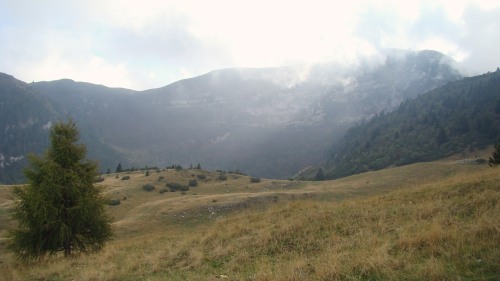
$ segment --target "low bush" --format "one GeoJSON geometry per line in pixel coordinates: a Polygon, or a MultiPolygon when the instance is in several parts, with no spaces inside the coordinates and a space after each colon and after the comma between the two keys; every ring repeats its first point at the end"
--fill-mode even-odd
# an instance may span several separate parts
{"type": "Polygon", "coordinates": [[[200,174],[196,176],[198,177],[196,178],[201,179],[206,179],[206,175],[202,175],[200,174]]]}
{"type": "Polygon", "coordinates": [[[220,174],[219,173],[218,180],[222,180],[223,181],[227,180],[227,176],[224,174],[220,174]]]}
{"type": "Polygon", "coordinates": [[[190,186],[177,183],[167,183],[166,185],[170,190],[171,191],[188,191],[189,189],[189,187],[190,186]]]}
{"type": "Polygon", "coordinates": [[[130,178],[130,176],[124,176],[120,179],[123,180],[129,180],[130,178]]]}
{"type": "Polygon", "coordinates": [[[194,179],[189,181],[189,186],[194,187],[198,185],[198,184],[197,180],[194,179]]]}
{"type": "Polygon", "coordinates": [[[107,200],[106,204],[111,206],[115,206],[120,205],[121,201],[118,199],[111,199],[107,200]]]}
{"type": "Polygon", "coordinates": [[[159,193],[162,194],[169,191],[168,190],[167,188],[163,188],[159,190],[159,193]]]}
{"type": "Polygon", "coordinates": [[[105,179],[102,177],[98,177],[93,181],[96,183],[103,182],[105,179]]]}
{"type": "Polygon", "coordinates": [[[148,191],[153,191],[155,188],[155,186],[150,184],[145,184],[144,186],[143,184],[143,188],[142,186],[143,190],[150,192],[148,191]]]}
{"type": "Polygon", "coordinates": [[[250,180],[251,183],[258,183],[262,180],[258,177],[252,177],[250,180]]]}
{"type": "Polygon", "coordinates": [[[486,159],[482,158],[479,158],[473,161],[477,164],[486,164],[488,161],[486,159]]]}

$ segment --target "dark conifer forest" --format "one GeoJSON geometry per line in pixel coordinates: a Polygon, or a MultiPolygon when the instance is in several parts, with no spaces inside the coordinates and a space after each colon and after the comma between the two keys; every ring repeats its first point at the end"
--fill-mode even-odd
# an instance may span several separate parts
{"type": "Polygon", "coordinates": [[[412,101],[403,102],[398,109],[390,113],[379,113],[371,119],[349,129],[341,142],[333,148],[332,156],[329,162],[327,177],[336,178],[372,170],[377,170],[391,166],[399,166],[418,162],[435,160],[454,154],[463,152],[465,156],[474,157],[474,151],[487,147],[498,141],[500,134],[500,69],[495,72],[468,78],[453,82],[422,95],[412,101]]]}

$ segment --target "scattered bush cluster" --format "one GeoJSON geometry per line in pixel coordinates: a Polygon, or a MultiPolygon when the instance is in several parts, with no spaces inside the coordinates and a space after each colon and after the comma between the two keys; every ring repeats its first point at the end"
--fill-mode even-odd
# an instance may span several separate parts
{"type": "Polygon", "coordinates": [[[189,186],[194,187],[198,185],[198,184],[197,180],[193,179],[189,181],[189,186]]]}
{"type": "Polygon", "coordinates": [[[202,175],[200,174],[196,176],[198,177],[196,178],[201,179],[206,179],[206,175],[202,175]]]}
{"type": "MultiPolygon", "coordinates": [[[[155,170],[159,171],[160,169],[158,167],[154,166],[150,167],[146,166],[141,168],[132,167],[127,169],[123,169],[121,163],[119,163],[115,171],[116,173],[127,172],[144,171],[148,171],[149,169],[154,170],[155,170]]],[[[110,173],[110,169],[108,167],[108,172],[106,173],[110,173]]]]}
{"type": "Polygon", "coordinates": [[[218,179],[218,180],[222,180],[223,181],[227,180],[227,178],[226,174],[223,173],[219,174],[218,179]]]}
{"type": "Polygon", "coordinates": [[[123,180],[129,180],[130,178],[130,176],[124,176],[120,179],[123,180]]]}

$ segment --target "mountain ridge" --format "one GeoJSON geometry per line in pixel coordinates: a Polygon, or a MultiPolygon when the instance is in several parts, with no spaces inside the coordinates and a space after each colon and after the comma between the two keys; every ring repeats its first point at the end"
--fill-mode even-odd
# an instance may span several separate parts
{"type": "MultiPolygon", "coordinates": [[[[200,76],[175,82],[164,87],[142,91],[114,88],[66,79],[49,82],[36,82],[28,84],[32,92],[48,100],[56,112],[51,121],[71,116],[81,129],[82,141],[88,145],[89,157],[101,161],[101,170],[112,169],[120,162],[127,166],[133,166],[201,163],[206,168],[240,170],[260,177],[286,178],[302,168],[326,161],[327,152],[349,127],[384,110],[391,110],[404,100],[411,99],[424,92],[461,77],[458,71],[446,63],[446,56],[436,52],[415,52],[403,51],[396,57],[388,57],[376,66],[366,63],[351,69],[341,68],[328,64],[299,67],[254,69],[236,68],[216,70],[200,76]]],[[[29,112],[21,112],[20,119],[29,118],[29,112]]],[[[10,123],[22,122],[16,119],[10,123]]]]}

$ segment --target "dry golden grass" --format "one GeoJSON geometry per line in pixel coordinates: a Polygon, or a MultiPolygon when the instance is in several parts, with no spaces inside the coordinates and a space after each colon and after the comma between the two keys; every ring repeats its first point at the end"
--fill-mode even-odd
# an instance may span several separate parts
{"type": "MultiPolygon", "coordinates": [[[[22,265],[0,247],[0,279],[7,280],[500,280],[500,206],[498,201],[500,193],[500,170],[481,166],[454,165],[435,163],[424,163],[354,176],[336,181],[316,182],[296,182],[265,180],[257,184],[250,184],[249,177],[230,175],[227,181],[216,181],[216,174],[203,171],[167,171],[146,177],[142,173],[130,174],[131,180],[126,182],[114,179],[114,174],[106,177],[107,192],[112,197],[119,198],[128,197],[118,206],[108,207],[115,220],[116,236],[101,253],[79,256],[69,260],[58,257],[22,265]],[[178,192],[172,193],[144,192],[141,187],[144,183],[155,183],[161,174],[168,181],[187,183],[192,173],[206,173],[208,180],[191,189],[184,195],[178,192]]],[[[12,204],[5,186],[0,191],[0,204],[12,204]]],[[[7,211],[0,211],[0,220],[13,224],[6,217],[7,211]]]]}

